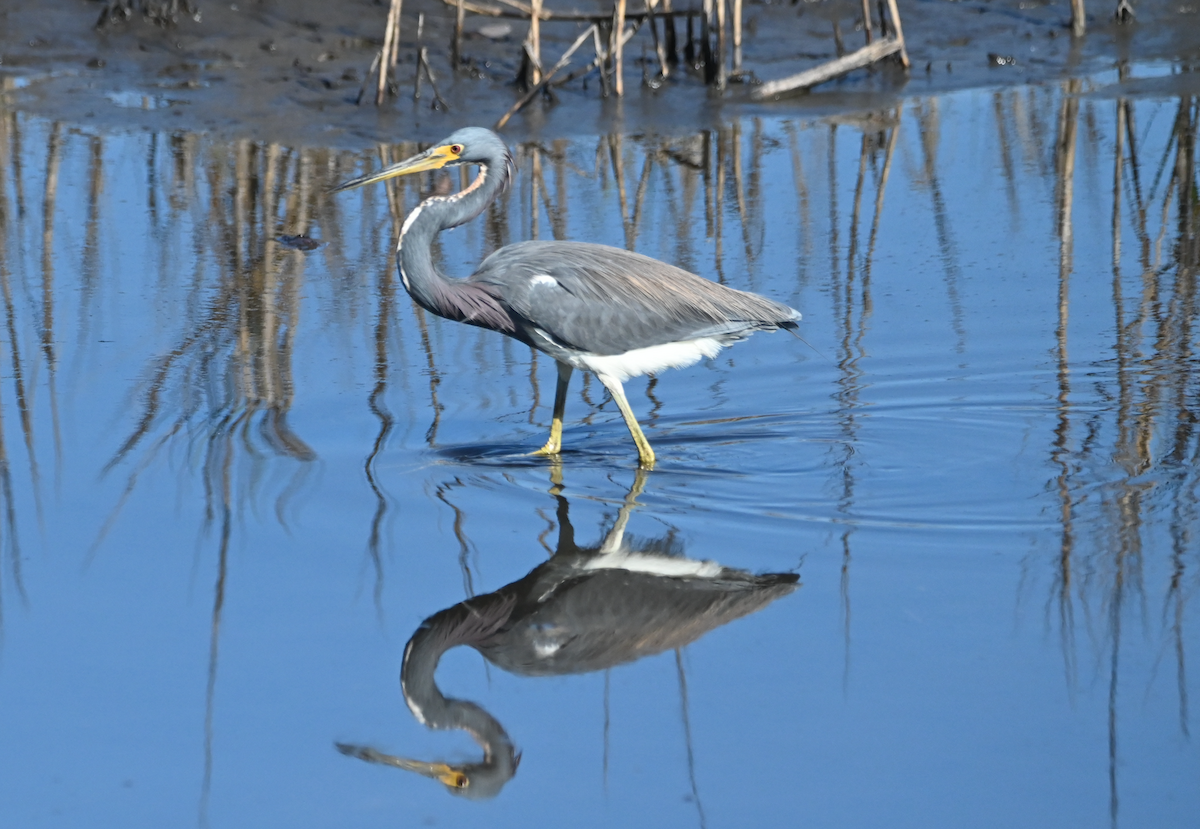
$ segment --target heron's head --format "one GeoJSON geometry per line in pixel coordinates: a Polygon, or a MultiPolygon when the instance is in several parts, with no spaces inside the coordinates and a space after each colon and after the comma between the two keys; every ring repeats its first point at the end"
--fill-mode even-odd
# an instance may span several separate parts
{"type": "Polygon", "coordinates": [[[451,794],[472,799],[488,799],[496,796],[513,775],[520,761],[519,753],[508,758],[506,762],[496,762],[496,759],[486,760],[482,763],[463,763],[457,764],[421,761],[382,753],[370,747],[338,743],[336,747],[341,753],[370,762],[394,767],[440,781],[451,794]]]}
{"type": "Polygon", "coordinates": [[[477,164],[497,170],[506,183],[510,175],[513,163],[507,147],[501,138],[490,130],[478,127],[467,127],[457,131],[420,154],[367,175],[340,184],[333,188],[334,193],[404,175],[466,164],[477,164]]]}

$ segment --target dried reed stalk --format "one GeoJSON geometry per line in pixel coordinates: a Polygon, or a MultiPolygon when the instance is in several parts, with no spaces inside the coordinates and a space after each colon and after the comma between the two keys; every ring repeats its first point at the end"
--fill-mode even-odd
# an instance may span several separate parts
{"type": "Polygon", "coordinates": [[[389,9],[385,30],[383,45],[379,56],[378,77],[375,102],[377,106],[381,106],[387,93],[387,82],[391,68],[395,66],[398,55],[400,17],[402,0],[392,0],[389,9]]]}
{"type": "Polygon", "coordinates": [[[1084,0],[1071,0],[1071,20],[1072,36],[1079,37],[1086,33],[1086,13],[1084,0]]]}
{"type": "Polygon", "coordinates": [[[779,94],[801,89],[809,88],[860,68],[867,66],[892,54],[900,53],[903,48],[901,40],[895,36],[875,41],[854,52],[813,68],[785,78],[765,83],[755,88],[751,95],[754,100],[764,100],[779,94]]]}
{"type": "Polygon", "coordinates": [[[907,54],[898,5],[896,0],[887,0],[890,15],[892,23],[894,37],[899,44],[899,51],[901,64],[906,69],[910,68],[910,61],[907,54]]]}
{"type": "Polygon", "coordinates": [[[529,30],[524,47],[531,63],[530,80],[534,86],[540,83],[542,78],[540,55],[540,23],[542,7],[542,0],[532,0],[531,6],[529,30]]]}
{"type": "Polygon", "coordinates": [[[456,13],[454,37],[452,51],[452,61],[457,68],[462,62],[462,44],[463,30],[465,19],[465,9],[463,0],[457,0],[455,9],[456,13]]]}
{"type": "Polygon", "coordinates": [[[615,93],[618,97],[623,97],[623,53],[624,41],[622,37],[625,25],[626,0],[616,0],[616,5],[614,17],[614,25],[612,37],[612,49],[614,57],[615,93]]]}
{"type": "MultiPolygon", "coordinates": [[[[741,71],[742,61],[743,1],[741,0],[733,0],[733,69],[736,73],[741,71]]],[[[862,0],[865,3],[869,0],[862,0]]],[[[868,31],[868,40],[870,36],[868,31]]]]}
{"type": "Polygon", "coordinates": [[[727,71],[726,62],[727,56],[726,13],[726,0],[716,0],[717,32],[716,82],[718,89],[725,89],[727,80],[727,71]]]}
{"type": "Polygon", "coordinates": [[[594,23],[581,33],[553,67],[549,70],[539,82],[531,89],[496,122],[494,129],[501,130],[512,116],[532,100],[538,92],[547,87],[555,74],[568,63],[571,57],[589,36],[595,33],[597,27],[594,23]]]}

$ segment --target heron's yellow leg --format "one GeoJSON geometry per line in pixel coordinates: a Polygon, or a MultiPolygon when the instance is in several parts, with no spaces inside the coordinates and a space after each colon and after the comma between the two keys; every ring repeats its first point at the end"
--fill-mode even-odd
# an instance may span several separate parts
{"type": "Polygon", "coordinates": [[[608,390],[617,404],[619,409],[632,436],[638,451],[641,468],[649,470],[655,466],[655,455],[649,443],[641,429],[623,391],[622,384],[617,379],[603,375],[598,374],[597,377],[608,390]]]}
{"type": "Polygon", "coordinates": [[[561,450],[562,424],[565,411],[566,397],[569,382],[573,372],[572,366],[560,362],[556,362],[558,374],[550,434],[548,441],[542,448],[530,454],[533,455],[558,455],[561,450]]]}

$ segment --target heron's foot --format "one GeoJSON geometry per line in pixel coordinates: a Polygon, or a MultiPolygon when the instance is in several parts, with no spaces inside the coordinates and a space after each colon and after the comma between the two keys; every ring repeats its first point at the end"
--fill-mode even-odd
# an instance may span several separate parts
{"type": "Polygon", "coordinates": [[[544,446],[537,450],[530,453],[530,456],[557,456],[561,454],[561,441],[549,440],[544,446]]]}
{"type": "Polygon", "coordinates": [[[640,434],[634,438],[637,445],[639,458],[639,469],[647,471],[652,470],[656,462],[656,457],[654,452],[645,438],[640,434]]]}

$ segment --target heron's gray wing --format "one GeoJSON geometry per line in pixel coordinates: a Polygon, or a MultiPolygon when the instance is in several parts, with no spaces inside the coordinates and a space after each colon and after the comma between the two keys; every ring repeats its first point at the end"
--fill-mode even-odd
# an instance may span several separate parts
{"type": "Polygon", "coordinates": [[[751,293],[731,289],[641,254],[601,245],[569,242],[525,242],[501,248],[486,259],[470,280],[492,288],[514,312],[561,343],[593,354],[606,355],[682,340],[709,337],[734,340],[757,330],[793,327],[800,314],[786,306],[751,293]]]}
{"type": "Polygon", "coordinates": [[[510,625],[477,648],[488,659],[505,670],[524,675],[558,675],[599,670],[686,645],[714,629],[758,610],[797,589],[798,576],[790,573],[753,574],[727,568],[719,578],[677,578],[617,569],[595,570],[572,579],[544,601],[532,607],[528,615],[515,614],[510,625]]]}

